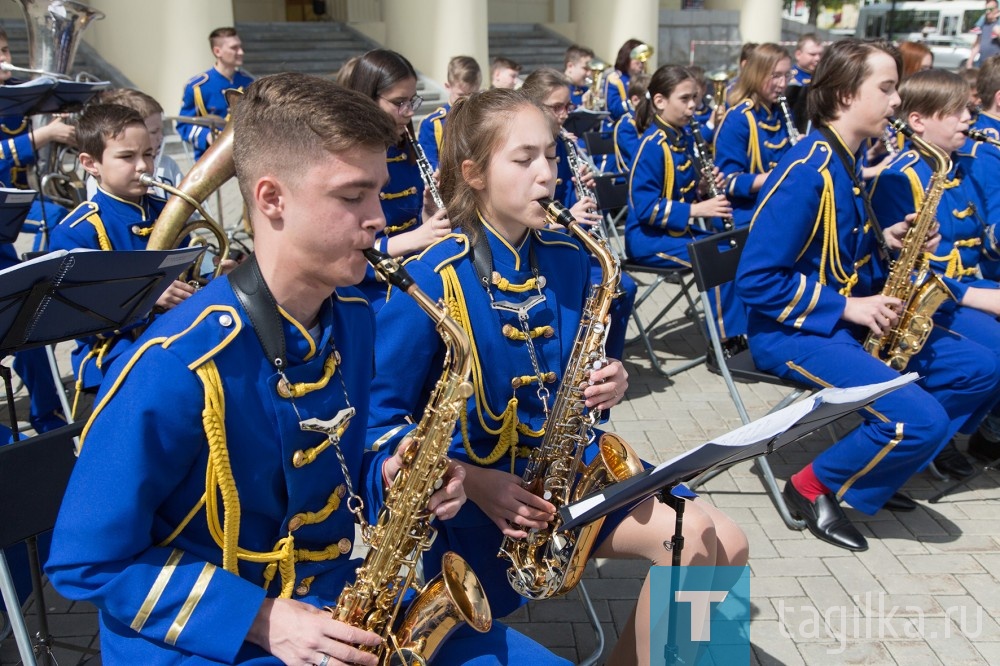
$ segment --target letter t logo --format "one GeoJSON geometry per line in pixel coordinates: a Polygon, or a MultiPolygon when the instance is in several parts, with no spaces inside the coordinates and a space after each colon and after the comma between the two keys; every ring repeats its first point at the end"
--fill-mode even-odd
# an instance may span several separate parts
{"type": "Polygon", "coordinates": [[[675,591],[674,598],[676,602],[691,604],[691,634],[690,641],[695,642],[706,642],[711,640],[711,627],[710,612],[712,603],[720,603],[728,597],[728,591],[712,591],[675,591]]]}

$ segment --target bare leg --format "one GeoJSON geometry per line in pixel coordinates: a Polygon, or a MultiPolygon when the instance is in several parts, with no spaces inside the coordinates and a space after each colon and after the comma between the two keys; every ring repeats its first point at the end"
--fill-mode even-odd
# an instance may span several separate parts
{"type": "MultiPolygon", "coordinates": [[[[682,553],[682,564],[686,566],[741,565],[746,563],[748,549],[746,539],[739,527],[720,511],[702,500],[688,503],[685,510],[683,532],[685,543],[682,553]]],[[[671,565],[671,552],[664,547],[664,541],[668,542],[674,530],[675,515],[673,509],[651,497],[641,504],[627,516],[594,553],[596,557],[617,558],[642,558],[650,560],[653,566],[671,565]]],[[[634,610],[623,629],[609,660],[609,664],[648,664],[650,646],[649,625],[650,621],[649,598],[650,581],[648,574],[644,581],[634,610]]]]}

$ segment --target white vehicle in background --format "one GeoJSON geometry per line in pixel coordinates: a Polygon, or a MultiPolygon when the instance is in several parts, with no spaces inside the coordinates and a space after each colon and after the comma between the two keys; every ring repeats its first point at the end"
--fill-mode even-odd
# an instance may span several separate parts
{"type": "Polygon", "coordinates": [[[968,34],[978,20],[985,12],[985,0],[947,0],[943,1],[914,1],[882,2],[860,6],[855,36],[862,38],[874,38],[907,39],[912,35],[920,35],[929,41],[929,37],[957,37],[968,34]]]}
{"type": "Polygon", "coordinates": [[[952,70],[965,68],[967,62],[971,54],[971,48],[975,35],[945,36],[932,33],[922,40],[930,49],[934,58],[934,67],[944,69],[952,70]]]}

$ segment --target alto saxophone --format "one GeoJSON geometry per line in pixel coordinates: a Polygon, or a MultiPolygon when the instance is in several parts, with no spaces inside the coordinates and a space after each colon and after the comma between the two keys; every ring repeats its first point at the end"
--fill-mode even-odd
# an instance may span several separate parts
{"type": "Polygon", "coordinates": [[[904,370],[911,357],[921,350],[934,326],[932,319],[935,312],[944,301],[955,297],[940,277],[931,271],[928,259],[923,247],[936,217],[936,211],[952,166],[951,160],[945,152],[915,135],[910,127],[898,119],[892,119],[893,129],[906,135],[920,150],[934,161],[934,169],[915,219],[905,235],[899,256],[892,263],[881,295],[901,299],[903,309],[896,324],[881,336],[869,333],[864,342],[865,350],[884,361],[892,368],[898,371],[904,370]]]}
{"type": "MultiPolygon", "coordinates": [[[[541,202],[551,219],[562,224],[581,241],[598,260],[602,270],[602,282],[594,285],[583,310],[580,325],[565,374],[562,379],[539,447],[532,452],[522,479],[522,486],[559,508],[609,484],[626,479],[642,470],[638,456],[621,438],[607,432],[599,441],[600,454],[580,475],[583,451],[593,439],[598,413],[586,409],[583,390],[590,372],[606,364],[604,347],[608,332],[609,311],[620,277],[620,267],[617,257],[604,242],[588,233],[561,204],[544,198],[541,202]]],[[[533,531],[524,539],[503,538],[499,555],[513,563],[507,572],[510,584],[521,595],[531,599],[541,599],[568,592],[579,582],[604,518],[572,531],[558,532],[561,521],[558,515],[544,530],[533,531]]]]}
{"type": "MultiPolygon", "coordinates": [[[[694,142],[694,154],[701,176],[708,188],[709,197],[714,198],[724,195],[717,185],[715,174],[715,166],[708,146],[701,133],[698,121],[692,117],[689,122],[689,126],[694,142]]],[[[724,230],[728,231],[733,228],[732,216],[721,218],[724,230]]]]}
{"type": "Polygon", "coordinates": [[[395,259],[373,249],[365,250],[366,258],[385,279],[414,298],[420,307],[433,319],[446,347],[444,372],[432,392],[420,422],[412,434],[412,443],[403,456],[403,465],[386,494],[386,499],[375,526],[364,525],[361,535],[370,548],[353,584],[346,585],[332,611],[332,618],[381,635],[384,643],[370,650],[379,656],[380,664],[428,664],[444,640],[464,621],[479,633],[488,631],[493,623],[489,604],[478,578],[461,557],[450,551],[443,556],[441,575],[426,584],[408,608],[406,616],[397,624],[404,594],[414,586],[417,560],[431,545],[436,532],[431,523],[433,516],[427,509],[428,500],[441,483],[449,463],[446,455],[454,427],[473,390],[468,380],[471,369],[471,344],[463,329],[450,318],[443,306],[433,302],[414,282],[395,259]]]}
{"type": "Polygon", "coordinates": [[[777,99],[780,109],[784,117],[791,145],[797,144],[801,137],[793,121],[790,110],[787,103],[787,98],[783,95],[779,95],[777,99]]]}

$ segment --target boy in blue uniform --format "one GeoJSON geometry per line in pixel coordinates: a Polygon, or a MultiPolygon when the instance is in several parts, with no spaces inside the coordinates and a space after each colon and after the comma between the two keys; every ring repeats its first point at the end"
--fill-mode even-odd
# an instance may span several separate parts
{"type": "MultiPolygon", "coordinates": [[[[1000,324],[995,320],[1000,313],[1000,284],[980,277],[981,259],[998,260],[1000,256],[995,240],[995,225],[986,225],[984,216],[987,210],[976,183],[994,179],[1000,164],[1000,154],[995,147],[966,139],[965,134],[971,115],[962,94],[968,90],[963,77],[943,70],[932,69],[916,73],[904,81],[900,90],[902,101],[899,114],[917,135],[952,157],[954,166],[947,177],[936,215],[942,239],[938,248],[929,258],[934,272],[943,277],[954,299],[945,301],[934,316],[936,325],[963,335],[1000,354],[1000,324]]],[[[920,208],[933,171],[932,164],[907,141],[904,150],[894,156],[872,185],[872,206],[880,219],[895,219],[920,208]]],[[[950,442],[935,459],[938,469],[958,478],[972,474],[975,469],[950,442]]],[[[981,433],[990,433],[989,424],[970,438],[969,451],[991,461],[1000,456],[981,433]]],[[[996,423],[996,415],[986,420],[996,423]]]]}
{"type": "Polygon", "coordinates": [[[807,103],[808,89],[823,53],[823,46],[814,33],[808,33],[801,36],[798,41],[794,53],[795,62],[791,69],[787,89],[787,102],[794,118],[796,127],[801,134],[807,133],[808,125],[808,114],[807,103]]]}
{"type": "MultiPolygon", "coordinates": [[[[353,579],[357,560],[350,560],[356,519],[348,507],[363,498],[368,521],[374,519],[386,482],[399,468],[401,459],[363,453],[374,335],[371,309],[353,286],[365,274],[364,254],[383,222],[377,194],[387,178],[383,151],[396,138],[391,124],[372,102],[323,79],[288,73],[255,82],[234,112],[234,162],[255,231],[256,255],[239,274],[215,280],[183,305],[155,322],[104,384],[95,413],[83,434],[81,454],[62,505],[47,571],[55,587],[68,598],[87,599],[100,608],[102,655],[106,663],[246,664],[377,663],[356,647],[378,645],[379,636],[334,620],[321,608],[334,604],[345,582],[353,579]],[[310,417],[339,422],[340,440],[300,427],[310,417]]],[[[439,518],[453,515],[464,499],[460,472],[451,471],[430,503],[439,518]]]]}
{"type": "MultiPolygon", "coordinates": [[[[567,369],[592,279],[588,254],[576,240],[559,231],[546,229],[546,218],[538,200],[554,194],[555,141],[547,114],[522,91],[489,90],[457,104],[449,121],[442,159],[443,189],[459,231],[434,244],[406,267],[431,298],[443,298],[468,333],[473,345],[472,392],[453,437],[449,455],[466,469],[466,487],[470,501],[443,529],[424,563],[429,575],[437,565],[437,549],[454,549],[467,558],[483,584],[496,617],[504,616],[523,602],[506,581],[509,562],[496,557],[502,537],[524,538],[530,530],[544,530],[553,516],[554,505],[520,485],[529,454],[538,447],[555,414],[547,412],[567,369]]],[[[393,449],[412,428],[412,415],[420,413],[428,388],[437,381],[445,350],[431,324],[416,319],[413,305],[393,291],[378,317],[376,368],[368,440],[371,447],[393,449]]],[[[674,525],[674,513],[664,504],[651,500],[607,518],[595,557],[642,557],[659,564],[671,560],[662,540],[674,525]]],[[[746,540],[739,528],[715,508],[699,500],[689,504],[685,516],[685,564],[744,564],[747,553],[746,540]]],[[[649,587],[647,582],[607,664],[642,663],[649,655],[649,587]]],[[[581,393],[589,409],[610,409],[620,401],[629,383],[622,362],[610,358],[593,368],[581,393]]],[[[553,664],[551,654],[529,661],[501,660],[509,664],[553,664]]],[[[582,456],[593,459],[597,444],[592,443],[582,456]]]]}
{"type": "Polygon", "coordinates": [[[448,111],[458,100],[478,91],[482,82],[482,74],[479,66],[474,58],[467,56],[455,56],[449,61],[445,86],[449,96],[448,102],[435,110],[420,123],[418,134],[418,141],[432,169],[438,169],[439,153],[448,111]]]}
{"type": "MultiPolygon", "coordinates": [[[[814,126],[818,128],[791,150],[766,182],[736,279],[738,293],[749,309],[749,341],[754,360],[759,368],[807,385],[847,387],[893,379],[899,374],[861,346],[866,334],[883,335],[899,320],[900,300],[880,294],[887,271],[886,246],[899,248],[909,223],[900,221],[883,231],[866,211],[858,161],[866,139],[880,136],[900,100],[896,90],[901,68],[900,56],[891,46],[850,39],[835,43],[824,56],[813,82],[814,126]]],[[[871,515],[893,500],[903,509],[909,499],[893,496],[911,475],[925,466],[960,428],[973,424],[996,399],[1000,368],[995,352],[963,336],[935,328],[922,351],[911,358],[907,367],[922,378],[876,401],[861,414],[863,423],[793,476],[783,491],[791,509],[818,538],[851,550],[866,550],[867,541],[838,506],[841,499],[871,515]]],[[[932,252],[937,238],[927,244],[932,252]]]]}
{"type": "MultiPolygon", "coordinates": [[[[97,250],[144,250],[153,225],[166,202],[147,193],[147,186],[140,182],[140,176],[153,170],[153,151],[150,137],[142,118],[136,111],[120,105],[103,104],[90,106],[80,117],[77,129],[81,165],[98,183],[97,192],[91,201],[85,202],[72,211],[52,234],[51,248],[66,250],[85,248],[97,250]]],[[[80,339],[72,357],[74,371],[78,379],[78,389],[95,389],[100,383],[108,367],[130,344],[129,333],[108,337],[80,339]]],[[[160,310],[175,306],[193,293],[193,287],[180,281],[175,281],[156,302],[160,310]]]]}
{"type": "Polygon", "coordinates": [[[567,48],[564,57],[564,74],[570,82],[570,102],[576,109],[584,106],[584,95],[588,92],[591,74],[590,63],[596,57],[593,50],[584,46],[574,44],[567,48]]]}
{"type": "MultiPolygon", "coordinates": [[[[244,53],[241,40],[235,28],[224,27],[213,30],[208,38],[215,61],[213,67],[189,80],[185,86],[179,115],[186,117],[203,117],[213,115],[226,120],[229,114],[229,105],[224,93],[231,89],[243,90],[253,79],[239,70],[243,63],[244,53]]],[[[214,140],[213,129],[206,126],[179,122],[176,128],[182,139],[191,144],[194,150],[194,157],[196,161],[214,140]]]]}

